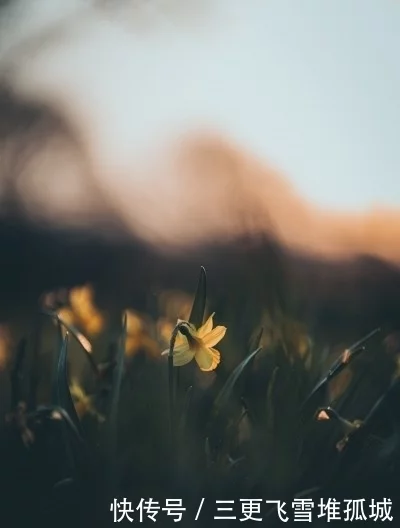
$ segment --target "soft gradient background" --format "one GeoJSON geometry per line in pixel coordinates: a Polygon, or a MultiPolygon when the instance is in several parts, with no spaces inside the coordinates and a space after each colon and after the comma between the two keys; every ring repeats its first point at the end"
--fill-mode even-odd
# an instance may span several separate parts
{"type": "MultiPolygon", "coordinates": [[[[132,228],[155,242],[207,237],[213,231],[236,232],[239,224],[238,202],[244,210],[262,211],[254,222],[262,225],[266,212],[282,231],[285,242],[317,247],[319,251],[328,252],[330,243],[341,250],[370,251],[385,256],[394,251],[400,224],[400,150],[396,147],[400,129],[400,71],[397,60],[400,49],[400,4],[393,0],[303,0],[249,0],[114,2],[43,0],[33,3],[20,0],[3,7],[0,72],[20,95],[52,105],[69,121],[84,147],[89,167],[103,192],[132,228]],[[209,139],[188,150],[182,139],[200,131],[218,139],[209,139]],[[278,177],[262,165],[268,162],[285,177],[278,177]],[[232,147],[221,146],[220,137],[230,140],[232,147]]],[[[25,185],[26,203],[43,211],[52,206],[54,215],[61,218],[63,208],[74,220],[79,211],[95,206],[78,184],[85,179],[76,163],[63,159],[62,148],[58,156],[47,154],[37,166],[41,178],[25,185]]]]}

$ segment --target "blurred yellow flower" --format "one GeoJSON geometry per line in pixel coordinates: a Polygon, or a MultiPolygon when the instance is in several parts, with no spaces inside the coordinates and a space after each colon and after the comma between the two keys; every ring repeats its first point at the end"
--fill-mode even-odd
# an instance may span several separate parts
{"type": "Polygon", "coordinates": [[[58,315],[61,319],[61,320],[70,325],[73,325],[75,321],[74,315],[72,311],[68,308],[65,307],[58,310],[58,315]]]}
{"type": "Polygon", "coordinates": [[[163,318],[162,318],[158,320],[156,324],[157,328],[157,334],[159,338],[162,342],[166,344],[169,343],[171,335],[174,329],[174,324],[167,320],[163,318]]]}
{"type": "Polygon", "coordinates": [[[143,331],[144,325],[142,318],[138,314],[131,310],[126,310],[126,317],[127,331],[128,335],[134,335],[138,334],[143,331]]]}
{"type": "Polygon", "coordinates": [[[100,333],[104,326],[104,317],[97,308],[94,303],[94,292],[92,287],[88,285],[84,285],[86,286],[73,288],[70,293],[69,299],[74,317],[85,332],[92,336],[100,333]]]}
{"type": "Polygon", "coordinates": [[[127,322],[127,330],[125,352],[128,357],[132,357],[140,351],[142,351],[147,355],[155,357],[158,357],[159,353],[159,346],[157,340],[152,338],[149,334],[149,329],[145,319],[137,313],[131,310],[126,310],[127,322]]]}
{"type": "MultiPolygon", "coordinates": [[[[213,312],[203,326],[197,329],[191,324],[178,319],[178,324],[183,322],[180,332],[178,332],[173,351],[173,362],[174,366],[183,366],[195,359],[200,369],[207,372],[216,369],[220,362],[220,352],[213,347],[221,341],[225,335],[227,329],[223,326],[217,326],[213,328],[213,312]]],[[[169,355],[169,349],[162,352],[162,355],[169,355]]]]}
{"type": "Polygon", "coordinates": [[[105,417],[98,413],[93,404],[93,398],[85,393],[82,387],[78,384],[76,380],[72,380],[70,387],[70,392],[73,399],[75,408],[78,416],[81,420],[86,414],[90,414],[95,417],[98,421],[103,422],[105,417]]]}
{"type": "Polygon", "coordinates": [[[181,291],[171,290],[164,290],[159,296],[159,307],[162,314],[169,319],[174,320],[178,318],[185,320],[189,317],[194,298],[192,295],[189,295],[181,291]]]}
{"type": "MultiPolygon", "coordinates": [[[[76,324],[75,319],[74,313],[68,308],[61,308],[58,312],[58,316],[61,321],[62,322],[72,326],[76,324]]],[[[77,339],[78,339],[82,346],[88,353],[92,353],[92,346],[90,342],[81,332],[77,331],[75,335],[77,339]]],[[[64,337],[66,336],[67,330],[63,325],[61,330],[64,337]]]]}
{"type": "MultiPolygon", "coordinates": [[[[73,288],[69,294],[69,306],[63,306],[58,308],[57,313],[62,322],[74,327],[79,331],[76,336],[88,353],[92,351],[92,346],[85,334],[89,337],[93,337],[99,334],[103,329],[105,325],[105,316],[99,311],[94,303],[94,293],[93,288],[89,285],[84,286],[73,288]]],[[[66,332],[66,328],[62,328],[64,336],[66,332]]]]}
{"type": "Polygon", "coordinates": [[[7,363],[10,357],[11,352],[12,348],[12,339],[10,330],[6,325],[1,325],[0,328],[0,371],[6,368],[7,363]]]}

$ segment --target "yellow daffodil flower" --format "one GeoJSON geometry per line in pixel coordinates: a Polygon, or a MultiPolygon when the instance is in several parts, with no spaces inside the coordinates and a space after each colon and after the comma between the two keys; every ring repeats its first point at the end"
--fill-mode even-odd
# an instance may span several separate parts
{"type": "MultiPolygon", "coordinates": [[[[174,366],[183,366],[195,359],[200,369],[207,372],[216,369],[220,362],[220,352],[213,347],[221,341],[225,335],[227,329],[223,326],[217,326],[213,328],[213,312],[203,326],[197,329],[192,324],[178,319],[178,323],[184,323],[183,328],[178,332],[173,351],[173,362],[174,366]]],[[[169,349],[162,352],[162,355],[169,355],[169,349]]]]}

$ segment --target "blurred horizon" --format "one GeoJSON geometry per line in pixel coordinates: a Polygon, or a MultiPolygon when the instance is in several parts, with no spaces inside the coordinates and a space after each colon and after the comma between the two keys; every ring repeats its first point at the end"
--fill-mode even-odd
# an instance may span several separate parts
{"type": "Polygon", "coordinates": [[[225,241],[260,231],[272,233],[288,248],[332,259],[367,254],[399,264],[400,254],[395,242],[400,238],[400,180],[396,177],[400,163],[400,155],[395,145],[400,119],[393,95],[400,83],[394,50],[400,35],[394,31],[400,7],[390,2],[360,2],[360,10],[343,1],[323,4],[308,0],[300,8],[293,0],[262,2],[182,2],[178,0],[116,3],[41,0],[33,4],[17,0],[2,8],[2,37],[0,41],[0,83],[14,92],[14,103],[5,103],[0,154],[6,161],[1,172],[14,189],[14,198],[32,219],[48,224],[98,228],[111,220],[125,226],[134,236],[160,248],[171,251],[220,239],[225,241]],[[27,114],[20,110],[26,102],[27,114]]]}

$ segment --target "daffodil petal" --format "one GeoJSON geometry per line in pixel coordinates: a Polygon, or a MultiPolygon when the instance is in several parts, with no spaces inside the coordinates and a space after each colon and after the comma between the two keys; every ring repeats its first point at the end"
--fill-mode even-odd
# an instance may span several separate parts
{"type": "Polygon", "coordinates": [[[213,328],[213,318],[215,314],[215,312],[214,311],[209,317],[205,323],[198,329],[197,333],[198,337],[203,338],[203,337],[211,332],[213,328]]]}
{"type": "Polygon", "coordinates": [[[176,337],[175,344],[175,348],[184,344],[187,345],[188,343],[186,336],[182,335],[179,331],[176,337]]]}
{"type": "MultiPolygon", "coordinates": [[[[174,348],[173,357],[173,363],[175,367],[183,366],[193,360],[195,352],[189,348],[188,344],[184,344],[174,348]]],[[[169,349],[165,349],[162,353],[164,356],[169,354],[169,349]]]]}
{"type": "Polygon", "coordinates": [[[215,349],[202,346],[197,351],[195,355],[195,359],[199,367],[202,371],[206,371],[208,372],[213,370],[217,367],[220,362],[220,353],[215,349]]]}
{"type": "Polygon", "coordinates": [[[178,367],[183,366],[187,364],[192,361],[195,356],[195,352],[188,347],[189,346],[185,346],[174,350],[173,361],[174,366],[178,367]]]}
{"type": "Polygon", "coordinates": [[[221,341],[225,335],[227,328],[223,326],[217,326],[210,332],[201,339],[206,347],[212,347],[221,341]]]}
{"type": "MultiPolygon", "coordinates": [[[[186,336],[185,336],[178,332],[176,336],[174,349],[175,348],[176,350],[176,348],[181,346],[184,345],[188,346],[188,342],[186,336]]],[[[168,342],[168,339],[167,340],[168,342]]]]}
{"type": "Polygon", "coordinates": [[[221,359],[221,356],[219,351],[212,347],[210,349],[213,355],[213,363],[210,369],[211,370],[215,370],[219,364],[221,359]]]}
{"type": "MultiPolygon", "coordinates": [[[[188,348],[189,348],[188,344],[187,343],[183,343],[179,345],[177,345],[175,344],[174,350],[174,354],[178,352],[179,354],[181,351],[181,349],[188,348]]],[[[160,354],[164,356],[169,354],[170,349],[168,348],[167,348],[160,354]]]]}

